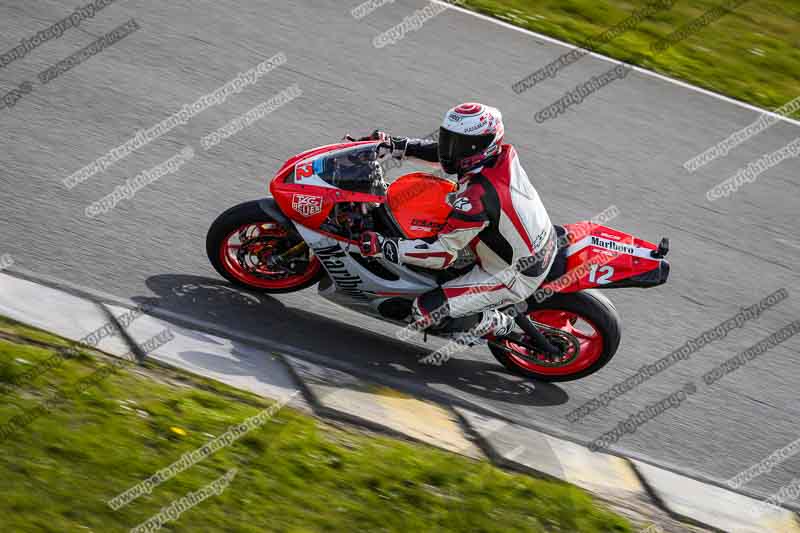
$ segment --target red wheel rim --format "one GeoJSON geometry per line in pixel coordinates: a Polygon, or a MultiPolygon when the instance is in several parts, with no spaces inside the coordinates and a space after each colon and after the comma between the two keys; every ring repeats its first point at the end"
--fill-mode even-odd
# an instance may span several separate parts
{"type": "Polygon", "coordinates": [[[270,270],[263,262],[273,251],[277,251],[279,243],[287,239],[287,233],[284,227],[274,222],[266,221],[243,225],[228,234],[220,246],[220,257],[222,265],[229,274],[239,281],[254,288],[278,290],[297,287],[313,279],[320,271],[321,265],[318,259],[312,256],[308,265],[302,273],[294,274],[283,271],[270,270]],[[243,265],[238,256],[242,246],[246,247],[245,259],[249,262],[247,266],[243,265]]]}
{"type": "MultiPolygon", "coordinates": [[[[513,363],[526,370],[545,375],[559,376],[576,374],[591,366],[600,358],[603,352],[603,336],[599,329],[588,319],[571,311],[553,310],[538,310],[527,314],[531,319],[575,336],[579,340],[580,350],[574,360],[562,366],[549,366],[545,364],[538,364],[531,358],[525,358],[507,352],[510,359],[513,363]]],[[[505,339],[504,344],[518,351],[526,352],[527,350],[505,339]]]]}

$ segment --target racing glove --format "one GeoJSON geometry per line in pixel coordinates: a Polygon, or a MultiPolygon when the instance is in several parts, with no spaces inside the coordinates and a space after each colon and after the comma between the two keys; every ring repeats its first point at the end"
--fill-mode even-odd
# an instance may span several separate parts
{"type": "Polygon", "coordinates": [[[361,236],[360,248],[361,252],[364,257],[371,257],[375,258],[382,257],[395,264],[399,264],[399,255],[398,251],[397,240],[386,238],[376,232],[370,231],[364,231],[361,236]]]}
{"type": "Polygon", "coordinates": [[[392,137],[387,133],[381,130],[376,129],[368,136],[355,139],[349,135],[345,135],[345,139],[352,142],[359,141],[381,141],[380,147],[386,150],[386,155],[396,159],[402,159],[405,155],[408,139],[403,137],[392,137]]]}

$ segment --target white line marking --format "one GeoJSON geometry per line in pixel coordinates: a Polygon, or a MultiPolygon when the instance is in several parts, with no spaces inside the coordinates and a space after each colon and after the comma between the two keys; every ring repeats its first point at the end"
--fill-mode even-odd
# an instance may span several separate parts
{"type": "Polygon", "coordinates": [[[510,460],[514,460],[523,453],[526,449],[524,445],[520,445],[514,449],[506,454],[505,459],[510,460]]]}
{"type": "MultiPolygon", "coordinates": [[[[594,52],[588,51],[590,56],[613,63],[623,63],[630,66],[635,71],[681,86],[744,108],[778,118],[796,126],[800,126],[800,121],[777,114],[773,112],[700,87],[633,65],[629,65],[623,61],[594,52]]],[[[550,43],[557,44],[570,49],[577,48],[575,45],[523,28],[516,26],[498,19],[457,6],[441,0],[430,0],[436,3],[447,3],[451,9],[480,18],[509,29],[542,39],[550,43]]],[[[528,75],[524,73],[520,78],[528,75]]]]}

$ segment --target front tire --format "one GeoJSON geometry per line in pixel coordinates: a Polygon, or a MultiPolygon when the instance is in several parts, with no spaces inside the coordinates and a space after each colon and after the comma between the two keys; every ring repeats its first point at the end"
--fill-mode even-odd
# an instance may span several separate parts
{"type": "Polygon", "coordinates": [[[307,248],[303,256],[296,258],[297,269],[289,270],[268,265],[270,256],[279,255],[302,243],[302,239],[287,227],[276,221],[261,209],[257,200],[234,206],[223,213],[212,223],[207,235],[206,245],[208,258],[218,273],[237,286],[266,293],[285,293],[299,291],[315,284],[325,275],[320,263],[307,248]]]}
{"type": "Polygon", "coordinates": [[[539,304],[532,299],[528,299],[527,315],[533,320],[574,335],[580,343],[580,350],[572,354],[561,364],[554,364],[542,356],[528,352],[508,340],[498,339],[504,346],[515,347],[515,353],[527,353],[527,357],[516,355],[490,343],[489,348],[497,360],[513,373],[541,381],[560,382],[576,380],[597,372],[610,361],[617,351],[621,337],[621,321],[616,309],[609,299],[592,289],[580,292],[554,295],[539,304]]]}

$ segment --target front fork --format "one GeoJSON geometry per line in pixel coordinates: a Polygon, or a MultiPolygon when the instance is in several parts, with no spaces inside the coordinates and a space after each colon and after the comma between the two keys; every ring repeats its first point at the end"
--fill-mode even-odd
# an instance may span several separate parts
{"type": "Polygon", "coordinates": [[[287,250],[279,254],[269,257],[267,261],[269,268],[280,268],[288,270],[296,274],[297,264],[292,258],[308,253],[309,249],[307,244],[304,240],[287,250]]]}
{"type": "Polygon", "coordinates": [[[562,350],[552,345],[546,337],[541,332],[537,326],[529,319],[527,315],[523,313],[518,313],[515,319],[515,323],[530,337],[530,342],[535,351],[539,351],[549,355],[561,355],[562,350]]]}

